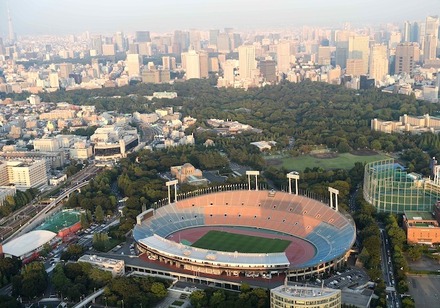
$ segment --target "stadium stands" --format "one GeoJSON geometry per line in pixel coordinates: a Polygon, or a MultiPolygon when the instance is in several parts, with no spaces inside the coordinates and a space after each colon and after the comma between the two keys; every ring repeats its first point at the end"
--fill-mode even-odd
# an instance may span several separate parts
{"type": "Polygon", "coordinates": [[[316,251],[312,258],[300,264],[291,264],[291,268],[301,268],[312,267],[341,258],[351,247],[354,242],[356,234],[354,224],[350,219],[341,213],[318,201],[302,196],[279,192],[271,195],[266,191],[257,191],[239,190],[237,191],[224,191],[181,200],[176,203],[170,204],[156,209],[153,216],[137,224],[133,232],[135,240],[138,242],[154,235],[166,238],[179,230],[201,226],[238,226],[265,229],[304,239],[312,244],[316,251]]]}

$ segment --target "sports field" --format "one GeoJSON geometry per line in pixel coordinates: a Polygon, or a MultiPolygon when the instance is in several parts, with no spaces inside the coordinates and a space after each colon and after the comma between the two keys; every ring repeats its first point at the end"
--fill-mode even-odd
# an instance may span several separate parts
{"type": "Polygon", "coordinates": [[[252,236],[221,231],[211,230],[190,246],[210,250],[231,252],[252,253],[269,253],[284,252],[291,242],[287,240],[275,239],[252,236]]]}
{"type": "Polygon", "coordinates": [[[79,221],[80,221],[80,213],[76,211],[72,211],[66,210],[68,211],[62,211],[55,214],[47,218],[44,223],[37,227],[36,229],[39,230],[46,230],[51,231],[56,233],[65,228],[70,227],[79,221]]]}
{"type": "Polygon", "coordinates": [[[303,155],[296,157],[290,157],[271,159],[270,157],[266,157],[267,162],[269,165],[273,165],[277,167],[283,167],[289,170],[293,170],[302,171],[308,167],[311,168],[320,167],[326,170],[333,169],[350,169],[354,166],[355,162],[367,163],[388,158],[390,158],[384,154],[366,155],[356,155],[349,153],[345,153],[341,154],[336,154],[335,157],[323,158],[313,155],[303,155]]]}

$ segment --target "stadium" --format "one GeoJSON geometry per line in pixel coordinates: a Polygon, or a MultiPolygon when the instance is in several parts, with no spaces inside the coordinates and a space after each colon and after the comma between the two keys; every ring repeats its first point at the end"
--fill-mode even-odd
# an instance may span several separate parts
{"type": "Polygon", "coordinates": [[[175,202],[157,206],[138,215],[133,233],[138,249],[154,262],[161,262],[178,270],[185,270],[201,274],[209,274],[219,276],[238,276],[270,278],[274,275],[285,275],[289,278],[319,276],[325,272],[338,268],[345,263],[356,236],[355,226],[350,216],[338,210],[336,197],[336,207],[324,203],[311,197],[271,190],[249,190],[250,186],[237,184],[199,190],[195,192],[175,196],[175,202]]]}

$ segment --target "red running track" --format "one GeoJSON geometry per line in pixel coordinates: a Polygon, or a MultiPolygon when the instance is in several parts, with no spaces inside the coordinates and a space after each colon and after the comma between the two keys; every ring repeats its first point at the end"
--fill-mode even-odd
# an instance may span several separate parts
{"type": "Polygon", "coordinates": [[[177,242],[184,240],[194,243],[208,232],[212,230],[223,231],[231,233],[255,236],[266,238],[277,238],[290,241],[291,243],[285,250],[286,255],[292,266],[293,265],[298,265],[308,261],[315,255],[315,247],[309,242],[300,238],[292,236],[262,232],[257,230],[247,230],[226,226],[220,226],[216,227],[210,226],[206,226],[202,227],[199,227],[188,229],[178,231],[167,237],[167,239],[177,242]]]}

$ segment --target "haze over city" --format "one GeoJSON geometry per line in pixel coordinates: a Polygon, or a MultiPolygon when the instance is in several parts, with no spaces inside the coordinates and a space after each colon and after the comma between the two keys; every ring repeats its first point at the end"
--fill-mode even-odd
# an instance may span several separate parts
{"type": "MultiPolygon", "coordinates": [[[[9,2],[11,15],[17,35],[36,34],[70,34],[85,31],[95,32],[130,31],[145,29],[155,32],[194,28],[202,29],[232,27],[243,30],[261,29],[274,27],[281,28],[306,25],[313,26],[337,26],[346,21],[357,25],[362,24],[377,25],[378,23],[401,22],[405,20],[419,20],[440,11],[440,2],[436,0],[425,0],[421,6],[417,2],[393,0],[386,1],[374,0],[367,1],[361,0],[346,1],[342,0],[319,0],[301,1],[279,0],[274,1],[230,0],[219,1],[189,0],[181,1],[175,0],[153,1],[131,0],[126,1],[112,0],[103,1],[99,0],[69,0],[61,2],[57,0],[18,0],[9,2]]],[[[7,1],[3,0],[0,3],[0,34],[7,34],[7,1]]]]}

